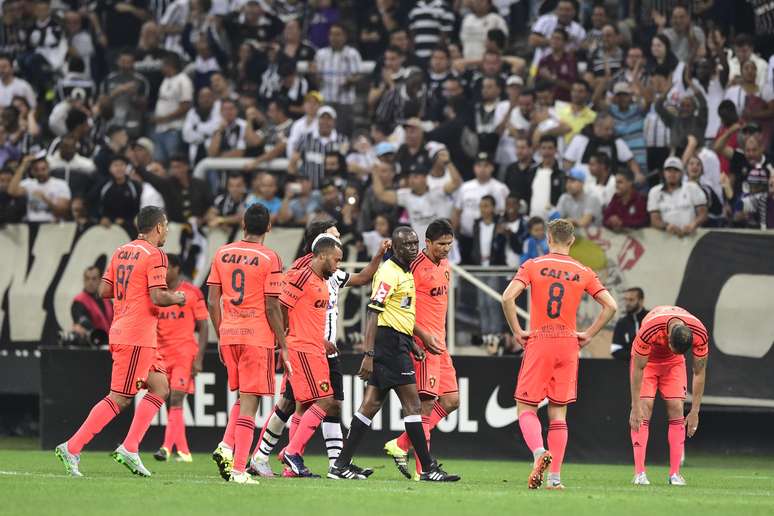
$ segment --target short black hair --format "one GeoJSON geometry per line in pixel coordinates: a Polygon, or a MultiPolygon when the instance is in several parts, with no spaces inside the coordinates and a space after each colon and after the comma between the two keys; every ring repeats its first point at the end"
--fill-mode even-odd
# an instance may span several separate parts
{"type": "Polygon", "coordinates": [[[278,96],[270,101],[268,105],[274,104],[278,110],[284,114],[285,116],[289,116],[289,102],[287,98],[283,96],[278,96]]]}
{"type": "Polygon", "coordinates": [[[623,176],[626,180],[630,182],[634,182],[635,178],[633,172],[628,168],[619,168],[616,173],[616,175],[618,175],[623,176]]]}
{"type": "Polygon", "coordinates": [[[538,216],[533,216],[528,220],[527,225],[528,230],[530,230],[536,225],[544,225],[545,223],[544,219],[538,216]]]}
{"type": "Polygon", "coordinates": [[[612,162],[609,155],[603,152],[595,152],[589,157],[595,159],[599,164],[604,166],[606,169],[610,170],[612,162]]]}
{"type": "Polygon", "coordinates": [[[449,51],[447,47],[442,45],[436,45],[432,50],[432,52],[440,52],[444,54],[448,57],[450,57],[450,55],[449,51]]]}
{"type": "Polygon", "coordinates": [[[586,80],[582,79],[577,79],[572,82],[573,85],[577,84],[581,85],[585,88],[587,92],[591,92],[592,90],[591,86],[590,85],[586,80]]]}
{"type": "Polygon", "coordinates": [[[642,288],[638,287],[629,287],[631,288],[627,288],[624,292],[632,292],[636,293],[639,299],[642,300],[644,299],[644,292],[642,288]]]}
{"type": "Polygon", "coordinates": [[[693,340],[693,334],[691,328],[684,324],[675,325],[670,332],[669,339],[672,348],[678,353],[684,355],[691,349],[693,340]]]}
{"type": "Polygon", "coordinates": [[[507,42],[507,37],[503,31],[499,29],[490,29],[486,35],[486,39],[493,42],[498,49],[502,50],[505,46],[507,42]]]}
{"type": "Polygon", "coordinates": [[[495,198],[491,195],[483,195],[480,200],[489,202],[494,206],[496,206],[496,202],[495,198]]]}
{"type": "Polygon", "coordinates": [[[79,56],[73,56],[68,59],[67,66],[68,71],[71,72],[81,73],[85,72],[85,63],[83,59],[79,56]]]}
{"type": "Polygon", "coordinates": [[[321,254],[329,251],[338,247],[338,248],[342,249],[342,246],[338,240],[331,236],[330,238],[321,238],[313,248],[312,251],[315,256],[319,256],[321,254]]]}
{"type": "Polygon", "coordinates": [[[739,33],[734,39],[734,46],[747,46],[752,47],[754,46],[753,39],[751,35],[746,33],[739,33]]]}
{"type": "Polygon", "coordinates": [[[569,37],[568,32],[564,29],[560,27],[556,27],[552,33],[559,33],[562,37],[564,41],[568,41],[569,37]]]}
{"type": "Polygon", "coordinates": [[[425,234],[425,238],[433,242],[444,236],[450,236],[454,237],[454,230],[450,221],[445,218],[434,219],[427,227],[425,234]]]}
{"type": "Polygon", "coordinates": [[[167,254],[168,262],[168,267],[178,267],[178,268],[182,266],[182,261],[180,255],[176,254],[167,254]]]}
{"type": "Polygon", "coordinates": [[[136,222],[137,228],[140,233],[145,233],[153,229],[158,224],[162,222],[166,216],[166,212],[164,208],[152,205],[143,207],[138,213],[136,222]]]}
{"type": "Polygon", "coordinates": [[[173,52],[167,52],[162,59],[162,63],[168,65],[172,66],[175,70],[179,72],[182,68],[182,61],[180,57],[177,53],[173,52]]]}
{"type": "Polygon", "coordinates": [[[88,116],[84,112],[79,109],[73,109],[71,108],[68,113],[65,120],[65,125],[68,132],[72,131],[76,128],[88,122],[88,116]]]}
{"type": "Polygon", "coordinates": [[[267,209],[263,204],[255,203],[246,210],[243,217],[245,230],[247,234],[259,236],[265,234],[268,230],[270,222],[270,215],[267,209]]]}
{"type": "Polygon", "coordinates": [[[727,126],[733,125],[734,123],[738,122],[739,118],[735,105],[730,99],[725,99],[719,103],[717,110],[719,118],[720,118],[722,123],[727,126]]]}
{"type": "Polygon", "coordinates": [[[402,57],[405,56],[405,52],[400,48],[394,45],[390,45],[385,49],[385,53],[387,52],[391,52],[397,54],[402,57]]]}
{"type": "Polygon", "coordinates": [[[189,160],[188,157],[182,154],[175,154],[169,158],[169,163],[178,162],[184,163],[186,166],[190,166],[189,160]]]}
{"type": "Polygon", "coordinates": [[[405,225],[400,225],[393,230],[392,235],[392,239],[401,238],[401,235],[405,233],[414,232],[414,230],[411,226],[405,225]]]}
{"type": "Polygon", "coordinates": [[[557,147],[557,139],[555,136],[549,135],[542,135],[539,141],[540,144],[546,143],[550,143],[557,147]]]}
{"type": "Polygon", "coordinates": [[[332,227],[336,226],[336,220],[332,218],[326,217],[314,221],[309,224],[305,232],[304,239],[304,250],[307,252],[311,252],[311,247],[313,242],[319,235],[324,233],[332,227]]]}

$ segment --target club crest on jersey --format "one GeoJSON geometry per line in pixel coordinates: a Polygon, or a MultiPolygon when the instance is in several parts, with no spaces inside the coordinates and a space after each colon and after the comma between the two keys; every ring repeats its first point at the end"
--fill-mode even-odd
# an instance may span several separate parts
{"type": "Polygon", "coordinates": [[[391,289],[391,286],[381,281],[375,292],[374,296],[372,300],[383,304],[385,301],[391,289]]]}
{"type": "Polygon", "coordinates": [[[445,278],[447,282],[450,281],[450,274],[448,270],[447,270],[445,271],[444,272],[445,278]]]}
{"type": "Polygon", "coordinates": [[[430,376],[429,381],[430,387],[433,388],[435,387],[436,383],[436,377],[434,376],[430,376]]]}
{"type": "Polygon", "coordinates": [[[137,390],[141,390],[145,388],[146,388],[146,382],[144,379],[140,378],[137,378],[135,384],[137,390]]]}
{"type": "Polygon", "coordinates": [[[326,393],[329,391],[330,387],[329,383],[327,381],[323,381],[319,384],[321,390],[326,393]]]}
{"type": "Polygon", "coordinates": [[[558,279],[562,279],[566,281],[579,282],[581,278],[578,273],[572,273],[565,271],[560,270],[547,267],[545,267],[540,270],[540,275],[558,279]]]}

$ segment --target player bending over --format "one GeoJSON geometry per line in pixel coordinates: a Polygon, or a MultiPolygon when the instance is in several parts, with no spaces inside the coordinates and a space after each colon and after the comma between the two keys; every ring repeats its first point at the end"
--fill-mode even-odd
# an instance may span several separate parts
{"type": "Polygon", "coordinates": [[[670,471],[668,481],[670,485],[685,486],[686,482],[680,473],[680,464],[684,448],[685,435],[692,437],[698,428],[700,407],[706,379],[706,368],[708,357],[708,332],[702,323],[686,310],[675,306],[659,306],[652,309],[644,319],[633,343],[630,373],[632,406],[630,416],[631,435],[635,466],[634,485],[650,485],[645,468],[646,451],[649,432],[649,423],[657,390],[664,400],[669,421],[668,435],[670,471]],[[684,420],[684,402],[687,391],[687,380],[685,355],[693,349],[693,371],[691,411],[684,420]]]}
{"type": "Polygon", "coordinates": [[[548,224],[549,254],[525,262],[503,294],[502,304],[504,312],[515,338],[524,348],[515,394],[519,425],[526,444],[533,453],[534,463],[528,482],[529,489],[538,489],[543,483],[543,474],[550,464],[548,489],[563,489],[560,473],[568,438],[568,430],[566,420],[567,405],[576,401],[576,392],[579,352],[604,326],[616,312],[617,304],[594,272],[569,256],[569,252],[575,240],[573,223],[559,218],[548,224]],[[590,327],[579,333],[576,328],[576,314],[584,292],[589,294],[602,306],[602,310],[590,327]],[[530,287],[530,332],[522,329],[518,319],[515,302],[521,293],[530,287]],[[549,401],[548,410],[548,451],[544,447],[541,425],[537,415],[538,404],[547,397],[549,401]]]}
{"type": "Polygon", "coordinates": [[[140,389],[148,388],[148,392],[137,405],[129,430],[123,443],[111,454],[115,461],[126,466],[132,473],[149,478],[151,474],[142,463],[138,452],[139,444],[153,419],[169,394],[169,388],[165,371],[157,352],[157,320],[154,307],[184,306],[186,302],[185,292],[171,292],[166,288],[167,256],[160,248],[164,245],[168,230],[166,214],[162,208],[147,205],[138,213],[136,223],[139,233],[137,239],[118,248],[112,256],[99,288],[102,298],[114,298],[114,315],[109,334],[110,351],[113,361],[109,394],[95,405],[79,429],[64,443],[57,446],[55,452],[70,475],[80,477],[79,464],[81,450],[117,415],[131,405],[134,397],[140,389]]]}
{"type": "Polygon", "coordinates": [[[207,282],[209,286],[209,314],[218,337],[220,358],[227,370],[229,390],[239,390],[239,398],[232,408],[222,442],[213,456],[222,478],[243,484],[258,484],[245,470],[253,440],[255,424],[254,418],[261,396],[273,396],[275,388],[274,357],[275,339],[279,346],[284,367],[289,366],[281,309],[278,299],[282,285],[282,263],[277,254],[263,244],[266,234],[271,228],[269,213],[263,205],[255,204],[245,211],[242,224],[244,235],[243,240],[224,245],[216,251],[207,282]]]}
{"type": "Polygon", "coordinates": [[[163,444],[154,455],[155,460],[164,461],[169,459],[172,452],[176,446],[177,462],[193,462],[187,441],[183,407],[186,395],[194,393],[194,378],[202,369],[203,359],[208,340],[208,312],[201,290],[192,284],[181,279],[180,274],[181,262],[178,255],[168,255],[169,264],[166,277],[168,289],[184,291],[189,302],[182,307],[173,306],[157,309],[158,324],[157,335],[159,353],[166,369],[170,392],[167,408],[167,422],[163,444]]]}
{"type": "Polygon", "coordinates": [[[374,415],[380,410],[390,390],[394,389],[402,405],[406,432],[422,466],[421,481],[457,481],[460,477],[447,474],[435,460],[430,456],[422,425],[421,406],[416,384],[415,370],[410,353],[420,360],[424,359],[424,351],[412,340],[415,318],[416,296],[410,265],[418,254],[418,238],[415,231],[404,226],[396,229],[392,236],[393,256],[379,267],[372,284],[372,293],[365,325],[364,347],[365,353],[358,376],[368,382],[361,406],[354,415],[342,452],[328,472],[328,479],[366,479],[365,475],[352,466],[351,462],[356,448],[370,426],[374,415]]]}
{"type": "MultiPolygon", "coordinates": [[[[414,328],[414,341],[427,352],[424,360],[414,360],[418,390],[421,402],[422,425],[429,448],[431,432],[439,421],[458,408],[459,400],[456,372],[445,344],[450,271],[447,258],[454,239],[454,230],[447,219],[437,219],[429,224],[425,232],[426,247],[411,264],[416,293],[416,322],[414,328]]],[[[394,460],[397,467],[406,478],[411,478],[407,465],[408,451],[412,443],[405,431],[397,438],[386,443],[384,449],[394,460]]],[[[416,472],[413,479],[418,481],[422,464],[415,458],[416,472]]]]}
{"type": "MultiPolygon", "coordinates": [[[[340,288],[365,285],[370,282],[380,263],[385,252],[389,247],[389,240],[385,240],[381,248],[364,269],[354,275],[338,269],[327,280],[330,297],[326,313],[324,338],[333,397],[333,401],[321,425],[330,466],[339,455],[342,448],[343,440],[341,425],[341,404],[344,398],[342,371],[336,343],[337,339],[338,299],[340,288]]],[[[302,405],[296,403],[292,388],[285,375],[283,379],[282,395],[279,399],[272,414],[267,420],[260,434],[256,448],[250,463],[250,472],[265,477],[273,477],[274,474],[269,464],[269,458],[287,423],[290,418],[289,438],[293,437],[303,414],[302,405]]],[[[339,239],[339,233],[335,225],[336,221],[330,218],[325,218],[311,223],[306,231],[304,248],[307,254],[297,259],[291,266],[288,272],[305,268],[313,260],[312,243],[323,233],[339,239]]],[[[292,469],[286,467],[282,476],[294,476],[292,469]]],[[[359,470],[366,475],[370,475],[373,471],[367,468],[359,470]]]]}

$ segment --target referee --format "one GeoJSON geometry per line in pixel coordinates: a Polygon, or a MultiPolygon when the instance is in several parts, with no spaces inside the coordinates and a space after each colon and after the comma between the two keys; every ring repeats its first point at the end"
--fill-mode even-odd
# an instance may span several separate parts
{"type": "Polygon", "coordinates": [[[358,376],[368,382],[362,404],[354,416],[341,454],[329,471],[328,477],[335,479],[365,479],[366,477],[350,466],[355,450],[372,423],[372,419],[381,408],[391,389],[395,390],[403,408],[405,429],[422,467],[420,480],[446,482],[459,480],[459,476],[447,474],[430,455],[420,413],[420,404],[411,352],[421,361],[424,357],[424,351],[416,345],[412,336],[414,330],[416,294],[410,265],[418,254],[418,236],[414,230],[405,225],[395,229],[392,235],[393,256],[379,267],[372,281],[372,291],[365,327],[365,355],[358,376]]]}

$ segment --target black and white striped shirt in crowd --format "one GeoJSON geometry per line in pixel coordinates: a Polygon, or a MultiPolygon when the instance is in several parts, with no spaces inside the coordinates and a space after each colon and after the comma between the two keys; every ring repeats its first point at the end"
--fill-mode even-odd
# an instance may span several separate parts
{"type": "Polygon", "coordinates": [[[345,86],[345,82],[350,76],[360,73],[362,60],[360,54],[354,47],[345,46],[337,51],[330,47],[326,47],[318,51],[314,61],[317,68],[317,72],[320,77],[321,92],[326,102],[350,104],[355,103],[355,86],[345,86]]]}
{"type": "Polygon", "coordinates": [[[234,150],[244,150],[246,147],[245,134],[247,122],[243,119],[237,118],[234,122],[224,129],[222,136],[220,147],[221,152],[226,152],[234,150]]]}
{"type": "Polygon", "coordinates": [[[175,0],[148,0],[148,9],[150,12],[152,19],[157,22],[161,22],[167,9],[175,0]]]}
{"type": "Polygon", "coordinates": [[[454,13],[445,0],[419,0],[416,5],[409,13],[409,29],[412,35],[416,57],[428,60],[434,47],[438,45],[444,35],[452,32],[455,20],[454,13]]]}
{"type": "Polygon", "coordinates": [[[302,163],[299,169],[299,174],[303,177],[309,178],[314,189],[318,190],[325,176],[324,166],[326,153],[337,153],[345,154],[348,147],[348,139],[344,136],[339,134],[334,129],[329,136],[325,137],[320,136],[318,130],[315,130],[306,134],[299,142],[297,150],[301,157],[302,163]]]}
{"type": "Polygon", "coordinates": [[[755,26],[755,32],[757,36],[767,35],[769,36],[774,35],[774,0],[747,0],[752,7],[754,12],[755,26]]]}

